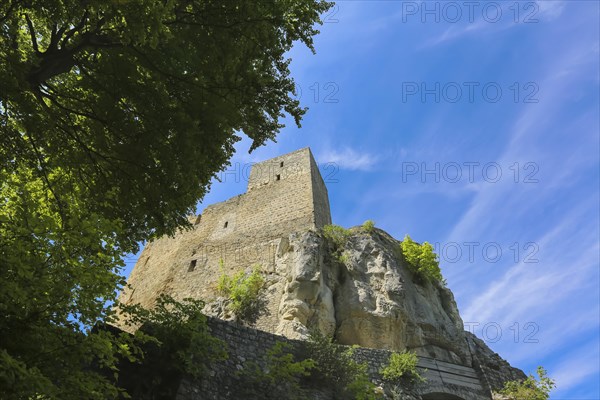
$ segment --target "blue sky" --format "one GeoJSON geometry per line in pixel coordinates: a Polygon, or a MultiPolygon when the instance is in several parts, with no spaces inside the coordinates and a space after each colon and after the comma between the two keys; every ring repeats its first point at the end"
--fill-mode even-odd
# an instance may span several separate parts
{"type": "MultiPolygon", "coordinates": [[[[325,18],[326,22],[315,41],[316,55],[299,46],[292,51],[292,72],[299,85],[301,102],[310,108],[299,130],[290,122],[274,142],[248,155],[249,140],[240,141],[229,171],[240,171],[243,166],[310,145],[328,186],[334,224],[350,227],[371,219],[398,239],[409,233],[414,240],[432,242],[440,254],[442,271],[455,295],[464,322],[493,349],[525,372],[533,372],[538,364],[545,366],[558,385],[551,399],[600,399],[599,153],[600,149],[599,3],[595,1],[548,1],[466,2],[341,1],[325,18]]],[[[242,174],[229,173],[222,182],[215,182],[199,209],[245,191],[246,182],[242,174]]],[[[136,259],[129,258],[128,274],[136,259]]]]}

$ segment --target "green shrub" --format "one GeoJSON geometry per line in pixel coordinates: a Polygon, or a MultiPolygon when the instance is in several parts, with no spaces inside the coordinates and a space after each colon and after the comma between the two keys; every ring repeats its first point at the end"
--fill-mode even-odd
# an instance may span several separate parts
{"type": "Polygon", "coordinates": [[[232,277],[230,277],[223,272],[218,281],[217,287],[217,291],[228,298],[227,308],[234,314],[237,320],[251,325],[255,323],[260,316],[266,311],[266,305],[262,293],[265,285],[265,281],[260,271],[258,264],[248,276],[243,270],[239,272],[232,277]]]}
{"type": "Polygon", "coordinates": [[[370,233],[372,233],[374,229],[375,226],[375,222],[372,220],[368,220],[363,223],[362,228],[365,232],[370,233]]]}
{"type": "Polygon", "coordinates": [[[336,248],[340,249],[344,247],[348,239],[351,234],[351,231],[342,227],[337,225],[332,224],[330,225],[325,225],[323,228],[323,233],[326,239],[332,242],[336,248]]]}
{"type": "Polygon", "coordinates": [[[222,295],[227,296],[229,295],[229,292],[231,284],[231,277],[230,277],[225,273],[224,266],[224,262],[222,258],[219,261],[220,275],[217,284],[217,292],[222,295]]]}
{"type": "MultiPolygon", "coordinates": [[[[376,393],[376,385],[370,381],[368,373],[368,365],[365,363],[357,363],[352,360],[353,365],[349,365],[349,368],[352,372],[351,378],[345,388],[345,392],[349,394],[351,399],[360,400],[377,400],[379,396],[376,393]]],[[[348,357],[352,357],[352,350],[347,352],[348,357]]]]}
{"type": "Polygon", "coordinates": [[[385,380],[392,381],[397,381],[404,377],[413,380],[422,382],[426,380],[422,377],[421,377],[416,368],[418,360],[416,353],[404,351],[400,353],[394,352],[390,357],[388,365],[381,370],[380,372],[385,380]]]}
{"type": "Polygon", "coordinates": [[[310,334],[307,344],[310,358],[315,361],[316,370],[322,379],[339,394],[339,398],[344,399],[351,399],[372,400],[376,399],[375,386],[369,379],[367,371],[367,365],[357,363],[352,357],[355,348],[348,348],[333,343],[331,338],[323,335],[320,332],[314,331],[310,334]]]}
{"type": "Polygon", "coordinates": [[[338,258],[339,262],[345,265],[348,265],[350,261],[349,255],[346,253],[341,253],[338,258]]]}
{"type": "Polygon", "coordinates": [[[290,352],[291,348],[290,344],[283,342],[277,342],[272,348],[267,351],[266,355],[263,359],[263,368],[257,363],[252,361],[245,364],[243,370],[239,375],[246,379],[248,385],[246,395],[258,394],[263,398],[284,399],[302,399],[306,398],[305,392],[300,385],[300,380],[304,377],[309,376],[311,372],[315,367],[315,361],[311,359],[305,359],[301,361],[294,361],[294,355],[290,352]]]}
{"type": "Polygon", "coordinates": [[[539,378],[539,382],[531,373],[524,381],[512,381],[506,382],[504,388],[499,392],[506,397],[511,400],[547,400],[551,391],[555,388],[555,381],[547,376],[547,371],[542,367],[540,365],[537,369],[537,374],[539,378]]]}
{"type": "Polygon", "coordinates": [[[331,224],[333,225],[327,225],[323,227],[323,234],[326,239],[333,245],[333,251],[332,255],[342,264],[346,265],[349,261],[348,256],[344,252],[344,248],[351,234],[351,231],[340,226],[331,224]]]}
{"type": "Polygon", "coordinates": [[[410,270],[421,280],[438,281],[444,283],[444,280],[439,267],[438,255],[434,253],[432,245],[427,242],[425,242],[421,245],[413,241],[408,234],[400,244],[403,257],[407,263],[410,270]]]}

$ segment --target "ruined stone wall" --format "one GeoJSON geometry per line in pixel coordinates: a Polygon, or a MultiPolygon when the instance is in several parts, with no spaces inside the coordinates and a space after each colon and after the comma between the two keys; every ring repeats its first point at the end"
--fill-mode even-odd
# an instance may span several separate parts
{"type": "MultiPolygon", "coordinates": [[[[220,203],[207,206],[201,215],[191,219],[194,224],[193,229],[180,232],[173,237],[162,237],[147,244],[128,280],[131,289],[125,289],[119,300],[125,303],[139,303],[146,307],[152,307],[156,298],[163,292],[179,299],[190,297],[209,301],[216,296],[215,289],[218,278],[224,272],[230,274],[259,265],[265,274],[275,271],[275,256],[282,239],[294,232],[318,228],[331,222],[327,191],[310,150],[306,148],[251,166],[247,192],[220,203]]],[[[265,326],[275,326],[276,311],[260,322],[265,326]]]]}
{"type": "MultiPolygon", "coordinates": [[[[332,223],[331,219],[329,199],[327,189],[320,173],[311,173],[312,181],[312,193],[315,222],[316,226],[324,226],[332,223]]],[[[310,160],[311,166],[311,170],[318,171],[318,167],[314,159],[311,156],[310,160]]]]}
{"type": "MultiPolygon", "coordinates": [[[[228,359],[213,364],[209,373],[205,378],[196,380],[184,378],[180,383],[176,400],[194,400],[255,399],[265,399],[264,395],[259,393],[255,396],[247,392],[247,383],[239,373],[251,363],[256,363],[264,368],[264,355],[278,342],[289,343],[292,354],[298,354],[298,360],[308,355],[305,342],[291,339],[213,318],[209,318],[208,322],[211,334],[227,343],[228,359]]],[[[404,400],[421,400],[426,393],[452,394],[466,400],[490,400],[492,395],[484,390],[476,390],[472,388],[443,382],[442,378],[436,378],[436,371],[429,366],[425,367],[417,366],[420,373],[429,379],[425,383],[411,384],[405,382],[399,386],[384,382],[379,371],[388,365],[391,351],[379,349],[363,348],[355,348],[353,358],[360,363],[366,363],[369,377],[386,394],[385,399],[398,398],[391,395],[391,389],[404,400]]],[[[308,390],[308,398],[319,400],[333,400],[335,395],[330,388],[308,381],[303,384],[304,389],[308,390]]],[[[422,358],[419,362],[432,363],[422,358]]],[[[444,398],[435,396],[430,398],[444,398]]]]}
{"type": "MultiPolygon", "coordinates": [[[[254,379],[256,366],[266,373],[269,369],[266,355],[279,341],[288,344],[284,351],[291,353],[296,361],[311,358],[311,354],[305,341],[292,339],[208,316],[207,323],[211,335],[223,341],[228,357],[224,360],[212,362],[203,377],[193,378],[176,374],[167,374],[163,377],[174,392],[164,399],[177,400],[211,400],[288,398],[272,392],[272,387],[258,384],[254,379]]],[[[494,381],[494,386],[501,385],[508,380],[524,379],[525,375],[520,370],[513,368],[473,335],[467,333],[468,339],[476,349],[478,362],[474,359],[475,368],[424,357],[418,357],[417,370],[426,381],[420,382],[407,380],[385,381],[380,371],[389,365],[391,350],[353,347],[353,359],[360,364],[365,364],[369,380],[374,383],[380,400],[439,400],[444,399],[479,400],[493,400],[488,382],[494,381]],[[486,371],[495,370],[492,378],[486,371]]],[[[333,400],[339,397],[329,382],[320,378],[319,373],[315,372],[299,382],[306,398],[316,400],[333,400]]],[[[148,370],[138,364],[127,364],[121,370],[119,383],[128,389],[139,387],[139,380],[146,376],[148,370]]],[[[149,399],[138,394],[134,397],[142,400],[149,399]]],[[[156,359],[152,362],[161,362],[156,359]]]]}
{"type": "Polygon", "coordinates": [[[207,400],[235,399],[248,398],[249,394],[245,392],[247,388],[243,378],[238,375],[251,362],[262,364],[263,358],[267,351],[280,341],[290,344],[294,348],[303,346],[302,342],[271,334],[258,330],[213,318],[209,318],[208,322],[211,334],[227,343],[228,360],[214,363],[208,375],[203,379],[195,380],[183,378],[176,399],[181,400],[196,400],[200,399],[207,400]]]}
{"type": "MultiPolygon", "coordinates": [[[[300,340],[294,340],[281,336],[243,326],[214,318],[208,318],[208,324],[212,335],[227,343],[228,359],[220,362],[213,364],[209,373],[204,379],[195,380],[183,378],[176,400],[215,400],[245,398],[252,398],[245,390],[245,383],[239,372],[252,362],[257,363],[263,367],[264,355],[278,342],[284,342],[290,345],[293,353],[305,354],[305,342],[300,340]]],[[[390,352],[384,350],[366,349],[357,349],[356,356],[357,361],[369,363],[369,374],[374,381],[380,381],[379,369],[387,364],[390,352]]],[[[309,398],[313,399],[330,400],[334,398],[332,393],[324,388],[313,387],[309,398]]]]}

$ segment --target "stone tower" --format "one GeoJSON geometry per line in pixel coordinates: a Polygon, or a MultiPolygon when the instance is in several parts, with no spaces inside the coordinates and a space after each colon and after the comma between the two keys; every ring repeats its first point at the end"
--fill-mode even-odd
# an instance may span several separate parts
{"type": "Polygon", "coordinates": [[[260,265],[264,273],[274,272],[276,253],[281,242],[294,232],[318,228],[331,223],[330,207],[326,187],[309,148],[304,148],[291,153],[255,164],[250,169],[247,192],[220,203],[207,206],[202,214],[190,218],[194,229],[180,232],[173,237],[162,237],[147,244],[139,258],[128,280],[130,287],[122,292],[120,301],[126,303],[139,303],[146,307],[152,307],[156,298],[164,292],[179,300],[188,297],[208,300],[215,297],[215,287],[219,276],[224,272],[229,274],[260,265]]]}

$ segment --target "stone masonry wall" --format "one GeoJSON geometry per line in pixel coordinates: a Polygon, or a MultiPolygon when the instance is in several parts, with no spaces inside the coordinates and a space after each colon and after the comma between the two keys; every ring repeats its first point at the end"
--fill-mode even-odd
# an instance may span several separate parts
{"type": "MultiPolygon", "coordinates": [[[[317,226],[324,226],[332,223],[330,211],[330,207],[327,189],[320,173],[311,173],[312,181],[312,192],[315,221],[317,226]]],[[[311,166],[311,170],[318,171],[318,166],[312,156],[310,159],[311,166]]]]}
{"type": "MultiPolygon", "coordinates": [[[[244,381],[235,374],[242,370],[248,362],[256,362],[261,363],[263,355],[279,341],[290,344],[293,352],[304,352],[305,342],[291,339],[210,317],[208,321],[212,335],[226,342],[229,357],[226,361],[215,363],[208,376],[204,379],[197,381],[186,379],[182,381],[176,400],[218,400],[244,398],[239,396],[247,396],[243,389],[244,381]]],[[[355,357],[358,362],[367,362],[369,366],[369,374],[374,381],[381,381],[379,370],[387,365],[390,351],[360,348],[356,350],[355,357]]],[[[328,400],[333,398],[332,393],[328,392],[326,388],[313,388],[310,394],[310,398],[328,400]]]]}
{"type": "MultiPolygon", "coordinates": [[[[293,353],[300,354],[305,354],[305,342],[291,339],[214,318],[209,318],[208,322],[211,334],[226,342],[229,356],[227,360],[213,364],[209,373],[204,379],[194,380],[185,378],[181,381],[176,400],[219,400],[245,398],[252,399],[244,390],[245,381],[238,375],[249,362],[256,362],[260,364],[267,351],[279,341],[290,344],[293,353]]],[[[356,348],[354,352],[354,359],[360,363],[367,363],[369,377],[377,386],[386,386],[379,371],[388,365],[390,356],[392,352],[387,350],[366,348],[356,348]]],[[[439,389],[447,393],[450,385],[446,384],[443,388],[436,387],[436,381],[431,381],[416,386],[396,387],[394,391],[402,393],[403,399],[410,400],[419,400],[424,393],[437,393],[439,389]]],[[[326,388],[315,386],[304,387],[309,390],[309,398],[319,400],[330,400],[334,398],[334,394],[326,388]]],[[[459,387],[453,387],[452,392],[468,400],[482,400],[491,399],[491,395],[483,393],[474,393],[459,387]]],[[[421,374],[427,373],[426,369],[420,368],[421,374]]],[[[389,386],[386,391],[389,395],[389,386]]]]}
{"type": "MultiPolygon", "coordinates": [[[[218,278],[224,272],[231,275],[240,270],[248,270],[258,264],[266,275],[274,270],[275,255],[282,239],[294,232],[319,228],[331,222],[327,191],[310,150],[306,148],[253,165],[250,174],[247,193],[239,195],[223,202],[207,206],[201,215],[191,218],[194,224],[192,229],[179,232],[173,237],[162,237],[147,244],[127,281],[131,287],[124,290],[119,299],[126,304],[139,303],[145,307],[152,307],[157,297],[164,292],[179,300],[189,297],[207,300],[213,299],[218,278]]],[[[261,322],[265,326],[275,326],[276,313],[272,313],[261,322]]]]}

